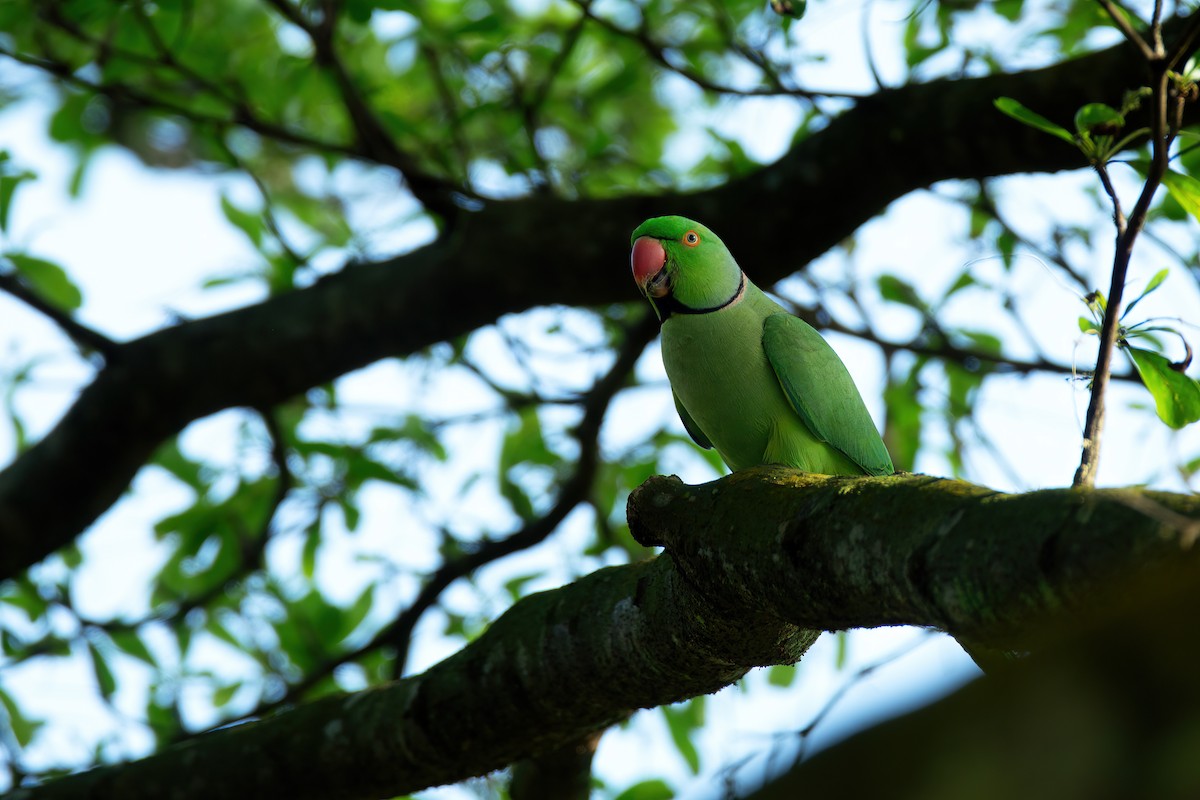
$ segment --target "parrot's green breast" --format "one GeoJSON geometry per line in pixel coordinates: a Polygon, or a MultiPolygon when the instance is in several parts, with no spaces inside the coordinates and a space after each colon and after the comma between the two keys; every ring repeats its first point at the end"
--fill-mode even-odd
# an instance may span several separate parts
{"type": "Polygon", "coordinates": [[[781,463],[807,471],[829,474],[861,474],[865,471],[840,451],[817,439],[800,419],[783,390],[763,347],[764,322],[769,316],[786,312],[750,283],[742,300],[713,313],[671,316],[662,326],[662,349],[664,364],[680,407],[733,471],[763,463],[781,463]]]}

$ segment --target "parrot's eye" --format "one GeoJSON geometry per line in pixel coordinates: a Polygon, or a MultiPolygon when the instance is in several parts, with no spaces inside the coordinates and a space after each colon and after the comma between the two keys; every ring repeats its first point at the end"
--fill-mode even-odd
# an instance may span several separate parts
{"type": "Polygon", "coordinates": [[[700,241],[700,236],[693,230],[689,230],[682,238],[683,243],[691,247],[694,247],[698,245],[700,241]]]}

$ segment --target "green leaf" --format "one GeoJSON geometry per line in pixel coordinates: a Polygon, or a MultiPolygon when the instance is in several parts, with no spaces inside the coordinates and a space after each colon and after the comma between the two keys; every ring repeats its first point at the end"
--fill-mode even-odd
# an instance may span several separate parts
{"type": "Polygon", "coordinates": [[[914,286],[908,282],[894,275],[884,273],[877,278],[877,286],[883,299],[915,308],[922,311],[927,310],[927,306],[920,298],[914,286]]]}
{"type": "Polygon", "coordinates": [[[1146,288],[1142,291],[1142,296],[1146,295],[1158,288],[1163,282],[1169,274],[1169,268],[1164,268],[1156,273],[1147,284],[1146,288]]]}
{"type": "Polygon", "coordinates": [[[1159,353],[1134,347],[1126,348],[1144,384],[1154,398],[1158,415],[1169,427],[1179,429],[1200,419],[1200,383],[1183,373],[1173,369],[1170,361],[1159,353]]]}
{"type": "Polygon", "coordinates": [[[1015,235],[1011,232],[1007,230],[1003,230],[998,235],[996,239],[996,246],[1001,256],[1002,262],[1006,270],[1011,270],[1017,242],[1015,235]]]}
{"type": "Polygon", "coordinates": [[[1181,207],[1195,218],[1200,221],[1200,181],[1188,175],[1170,170],[1163,175],[1163,182],[1173,198],[1178,202],[1181,207]]]}
{"type": "Polygon", "coordinates": [[[102,696],[106,701],[111,699],[116,690],[116,682],[107,658],[96,644],[89,641],[87,644],[99,690],[102,696]]]}
{"type": "Polygon", "coordinates": [[[18,744],[22,747],[28,746],[39,729],[43,726],[44,722],[31,719],[24,714],[10,695],[0,688],[0,704],[4,709],[8,718],[9,726],[18,744]]]}
{"type": "Polygon", "coordinates": [[[1111,135],[1124,126],[1125,121],[1123,115],[1115,109],[1105,104],[1099,103],[1092,103],[1082,106],[1076,113],[1074,120],[1075,128],[1081,135],[1095,132],[1104,135],[1111,135]]]}
{"type": "Polygon", "coordinates": [[[1027,108],[1013,98],[1001,97],[994,101],[995,108],[1022,123],[1057,137],[1076,147],[1076,141],[1069,131],[1027,108]]]}
{"type": "Polygon", "coordinates": [[[343,640],[354,632],[366,617],[372,607],[375,584],[371,584],[367,588],[346,611],[341,623],[341,634],[339,641],[343,640]]]}
{"type": "Polygon", "coordinates": [[[494,32],[500,29],[501,25],[501,19],[495,14],[489,14],[474,20],[470,20],[459,26],[453,32],[453,36],[461,36],[471,34],[484,34],[494,32]]]}
{"type": "Polygon", "coordinates": [[[540,572],[535,573],[520,575],[505,582],[504,587],[513,602],[517,601],[522,597],[524,588],[527,584],[542,577],[544,573],[540,572]]]}
{"type": "Polygon", "coordinates": [[[71,311],[78,309],[82,304],[82,294],[61,266],[47,260],[19,253],[8,253],[3,256],[9,260],[21,276],[39,296],[61,309],[71,311]]]}
{"type": "Polygon", "coordinates": [[[697,749],[692,741],[692,736],[704,723],[704,697],[700,696],[680,704],[661,707],[673,742],[693,774],[698,774],[700,767],[700,757],[697,749]]]}
{"type": "Polygon", "coordinates": [[[546,444],[536,408],[526,407],[521,409],[515,426],[510,426],[502,444],[499,456],[499,489],[503,498],[509,502],[516,514],[525,520],[532,519],[536,514],[533,501],[525,487],[518,482],[520,470],[513,470],[518,465],[526,464],[546,466],[558,466],[561,460],[546,444]]]}
{"type": "Polygon", "coordinates": [[[909,15],[903,36],[903,42],[907,64],[911,70],[938,53],[947,45],[947,39],[944,30],[938,30],[938,38],[933,44],[926,44],[922,40],[928,40],[927,36],[922,35],[926,29],[922,24],[923,14],[919,10],[909,15]]]}
{"type": "Polygon", "coordinates": [[[835,668],[839,671],[843,670],[846,666],[848,661],[848,632],[843,630],[835,632],[836,643],[835,664],[835,668]]]}
{"type": "Polygon", "coordinates": [[[123,652],[136,658],[151,666],[157,666],[156,660],[136,631],[129,630],[115,631],[111,636],[114,645],[123,652]]]}
{"type": "Polygon", "coordinates": [[[31,622],[40,619],[46,612],[48,605],[45,599],[39,594],[35,585],[26,578],[22,578],[13,581],[5,586],[5,592],[0,595],[0,601],[21,609],[25,612],[31,622]]]}
{"type": "Polygon", "coordinates": [[[1094,321],[1088,317],[1080,316],[1078,319],[1078,325],[1081,332],[1085,334],[1092,334],[1097,335],[1100,333],[1100,329],[1094,321]]]}
{"type": "Polygon", "coordinates": [[[669,784],[660,779],[651,779],[633,785],[619,794],[614,800],[673,800],[675,793],[669,784]]]}
{"type": "Polygon", "coordinates": [[[350,492],[345,492],[338,496],[336,503],[342,513],[344,524],[348,531],[356,531],[361,520],[361,511],[355,499],[351,497],[350,492]]]}
{"type": "Polygon", "coordinates": [[[1121,315],[1121,319],[1125,318],[1141,300],[1154,291],[1160,286],[1169,274],[1169,268],[1163,268],[1152,277],[1145,288],[1140,295],[1131,302],[1124,310],[1121,315]]]}
{"type": "Polygon", "coordinates": [[[418,488],[416,482],[408,475],[397,471],[391,467],[376,460],[361,451],[347,453],[348,457],[346,464],[346,481],[352,487],[357,487],[371,480],[397,485],[414,490],[418,488]]]}
{"type": "Polygon", "coordinates": [[[214,614],[209,617],[205,626],[206,630],[217,638],[225,642],[237,651],[244,650],[244,645],[225,625],[218,616],[214,614]]]}
{"type": "Polygon", "coordinates": [[[371,444],[383,442],[406,441],[439,461],[446,461],[448,457],[447,451],[427,421],[418,415],[410,413],[401,427],[376,427],[370,433],[367,442],[371,444]]]}
{"type": "Polygon", "coordinates": [[[302,558],[301,563],[303,575],[310,580],[314,577],[316,566],[317,554],[322,542],[321,529],[321,515],[316,515],[312,523],[306,529],[304,537],[304,545],[302,549],[302,558]]]}
{"type": "Polygon", "coordinates": [[[502,473],[499,482],[499,490],[501,495],[510,505],[514,513],[523,520],[528,521],[533,519],[536,515],[532,500],[524,489],[507,475],[502,473]]]}
{"type": "Polygon", "coordinates": [[[973,330],[962,330],[957,332],[968,338],[972,343],[976,350],[987,355],[998,356],[1002,353],[1002,343],[999,337],[989,332],[973,330]]]}
{"type": "Polygon", "coordinates": [[[996,0],[992,5],[993,11],[1010,22],[1014,22],[1019,19],[1022,11],[1023,0],[996,0]]]}
{"type": "Polygon", "coordinates": [[[504,471],[519,463],[528,463],[544,465],[555,465],[559,459],[547,448],[536,407],[528,406],[521,409],[515,427],[510,426],[502,445],[500,456],[500,468],[504,471]]]}
{"type": "Polygon", "coordinates": [[[75,570],[83,561],[83,556],[76,543],[72,543],[61,550],[57,553],[58,557],[62,559],[64,566],[71,570],[75,570]]]}
{"type": "Polygon", "coordinates": [[[256,248],[261,247],[263,239],[264,225],[261,215],[238,208],[226,195],[222,195],[220,202],[222,212],[229,221],[246,235],[256,248]]]}
{"type": "Polygon", "coordinates": [[[204,464],[190,459],[179,448],[178,439],[173,438],[160,446],[151,459],[150,463],[163,469],[198,493],[202,493],[207,488],[203,477],[204,471],[204,464]]]}
{"type": "Polygon", "coordinates": [[[171,738],[179,730],[178,721],[173,709],[162,705],[155,701],[156,692],[150,691],[145,711],[145,720],[161,744],[171,738]]]}
{"type": "Polygon", "coordinates": [[[1199,472],[1200,472],[1200,457],[1197,457],[1190,460],[1183,465],[1182,468],[1186,478],[1189,478],[1199,472]]]}
{"type": "Polygon", "coordinates": [[[767,676],[768,685],[785,688],[791,685],[795,680],[798,671],[795,665],[787,664],[773,665],[768,669],[767,676]]]}
{"type": "Polygon", "coordinates": [[[977,285],[979,282],[974,278],[969,269],[961,272],[952,285],[948,288],[942,298],[947,299],[956,293],[964,289],[977,285]]]}
{"type": "Polygon", "coordinates": [[[36,174],[26,171],[10,175],[0,175],[0,231],[8,231],[8,221],[12,205],[12,200],[18,186],[23,182],[35,178],[36,174]]]}
{"type": "Polygon", "coordinates": [[[994,218],[992,215],[985,210],[977,207],[972,207],[970,211],[969,228],[969,237],[973,239],[981,237],[987,226],[994,218]]]}
{"type": "Polygon", "coordinates": [[[212,696],[212,703],[217,708],[221,708],[228,704],[236,694],[242,688],[242,682],[238,681],[233,683],[216,688],[212,696]]]}
{"type": "Polygon", "coordinates": [[[903,381],[890,376],[884,391],[884,401],[887,409],[886,444],[897,469],[907,471],[914,469],[916,457],[922,442],[922,418],[923,408],[919,400],[922,389],[919,375],[924,362],[918,361],[903,381]]]}

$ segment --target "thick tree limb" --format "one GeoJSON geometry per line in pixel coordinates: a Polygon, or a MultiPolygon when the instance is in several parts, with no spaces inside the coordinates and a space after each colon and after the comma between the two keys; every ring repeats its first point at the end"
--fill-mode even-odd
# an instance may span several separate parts
{"type": "Polygon", "coordinates": [[[604,569],[561,589],[528,596],[499,618],[481,638],[422,675],[350,695],[329,696],[264,721],[223,729],[134,763],[97,769],[14,794],[9,800],[76,798],[91,800],[199,800],[220,797],[329,800],[388,797],[493,771],[525,756],[562,746],[622,719],[636,708],[657,706],[715,690],[736,680],[755,664],[789,663],[799,658],[817,634],[760,615],[759,621],[734,623],[684,583],[666,558],[604,569]]]}
{"type": "Polygon", "coordinates": [[[746,800],[790,800],[797,798],[887,797],[893,800],[939,797],[969,797],[975,800],[1092,800],[1099,797],[1200,797],[1200,774],[1195,770],[1197,722],[1200,718],[1200,685],[1195,678],[1195,665],[1200,659],[1200,640],[1195,635],[1195,610],[1200,604],[1200,576],[1193,563],[1190,569],[1172,569],[1121,584],[1096,602],[1088,625],[1062,631],[1054,648],[1010,669],[971,684],[939,702],[867,730],[796,765],[749,796],[746,800]]]}
{"type": "Polygon", "coordinates": [[[878,479],[833,478],[776,467],[760,467],[697,486],[687,486],[674,477],[652,477],[629,497],[629,520],[632,533],[643,544],[664,546],[690,584],[727,596],[715,602],[751,605],[802,627],[834,629],[896,625],[928,626],[946,631],[963,640],[998,650],[1024,650],[1038,647],[1034,632],[1051,615],[1086,608],[1089,594],[1144,561],[1175,560],[1191,546],[1200,524],[1200,497],[1126,489],[1084,491],[1064,489],[1009,495],[960,481],[910,474],[878,479]]]}
{"type": "Polygon", "coordinates": [[[653,478],[631,497],[631,525],[641,536],[665,542],[669,556],[599,571],[563,588],[526,597],[498,619],[482,637],[422,675],[347,696],[327,697],[266,720],[215,732],[132,764],[106,767],[19,793],[12,800],[248,797],[375,798],[456,781],[577,741],[635,710],[710,692],[735,680],[752,666],[797,661],[820,629],[900,624],[935,625],[994,647],[1033,646],[1046,623],[1095,605],[1098,586],[1158,561],[1184,564],[1174,526],[1188,527],[1200,516],[1200,498],[1151,492],[1067,490],[1005,496],[970,484],[915,475],[857,479],[809,475],[779,468],[759,468],[691,488],[669,478],[653,478]],[[1150,515],[1144,499],[1167,511],[1150,515]]]}
{"type": "Polygon", "coordinates": [[[53,431],[0,475],[0,579],[14,575],[69,542],[116,500],[159,443],[195,419],[234,406],[269,407],[305,389],[385,357],[407,354],[495,321],[501,315],[545,304],[591,305],[628,300],[634,296],[626,269],[628,232],[645,217],[675,211],[705,220],[717,229],[758,283],[767,284],[795,271],[904,194],[946,178],[972,178],[1082,166],[1080,155],[1062,142],[1002,117],[991,105],[995,96],[1010,95],[1048,116],[1067,119],[1083,101],[1118,101],[1123,90],[1138,82],[1138,61],[1132,49],[1122,46],[1040,70],[910,86],[874,94],[799,144],[776,164],[712,190],[684,195],[572,201],[541,197],[494,203],[461,218],[440,240],[417,251],[381,264],[354,266],[310,288],[248,308],[166,329],[122,346],[53,431]]]}

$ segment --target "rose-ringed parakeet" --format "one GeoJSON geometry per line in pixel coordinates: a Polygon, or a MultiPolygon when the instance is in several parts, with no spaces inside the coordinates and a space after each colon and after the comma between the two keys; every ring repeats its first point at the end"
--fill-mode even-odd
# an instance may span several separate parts
{"type": "Polygon", "coordinates": [[[662,356],[680,418],[692,438],[702,447],[715,449],[732,470],[771,462],[823,474],[882,475],[894,473],[892,461],[846,367],[817,331],[772,300],[748,279],[721,240],[705,226],[677,215],[648,219],[633,232],[631,262],[634,278],[661,321],[662,356]]]}

